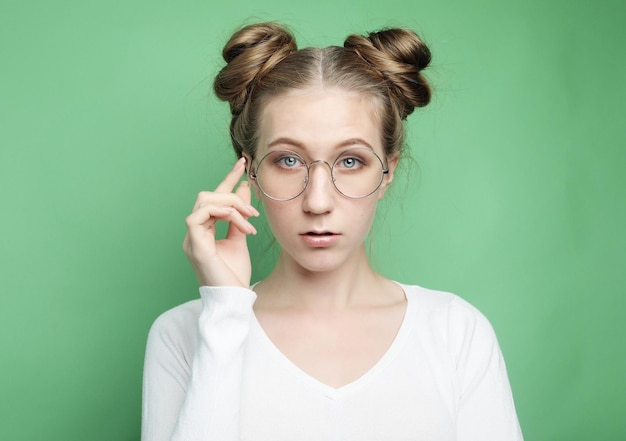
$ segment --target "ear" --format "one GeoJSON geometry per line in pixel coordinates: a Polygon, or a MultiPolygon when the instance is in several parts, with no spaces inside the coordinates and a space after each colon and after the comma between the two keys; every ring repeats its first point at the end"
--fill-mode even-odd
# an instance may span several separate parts
{"type": "Polygon", "coordinates": [[[253,189],[255,196],[257,200],[261,200],[260,193],[256,179],[253,178],[250,173],[252,167],[252,171],[254,172],[252,156],[247,153],[243,153],[242,156],[246,158],[245,167],[246,171],[247,179],[251,188],[253,189]]]}
{"type": "Polygon", "coordinates": [[[378,199],[381,200],[392,182],[394,178],[395,171],[399,161],[400,156],[396,154],[396,155],[387,158],[387,164],[388,172],[383,176],[383,181],[379,190],[378,199]]]}

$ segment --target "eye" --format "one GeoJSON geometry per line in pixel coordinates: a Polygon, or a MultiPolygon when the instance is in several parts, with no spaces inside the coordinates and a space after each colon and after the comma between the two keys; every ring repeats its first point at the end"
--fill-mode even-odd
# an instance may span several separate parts
{"type": "Polygon", "coordinates": [[[284,168],[288,169],[298,167],[304,165],[304,162],[298,155],[285,153],[276,157],[273,162],[278,166],[284,168]]]}
{"type": "Polygon", "coordinates": [[[352,155],[348,156],[344,156],[338,159],[335,163],[339,168],[349,170],[353,170],[361,168],[366,165],[367,162],[362,158],[357,155],[352,155]]]}
{"type": "Polygon", "coordinates": [[[357,158],[351,157],[347,158],[343,158],[341,161],[342,166],[346,168],[354,168],[358,166],[360,162],[357,158]]]}

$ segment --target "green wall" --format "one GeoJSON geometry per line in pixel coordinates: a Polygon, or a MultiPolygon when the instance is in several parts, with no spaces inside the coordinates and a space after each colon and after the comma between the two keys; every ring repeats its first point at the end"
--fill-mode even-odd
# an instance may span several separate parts
{"type": "MultiPolygon", "coordinates": [[[[185,218],[199,190],[213,188],[234,160],[227,138],[227,107],[210,95],[211,78],[220,66],[219,51],[231,31],[244,22],[273,19],[291,24],[302,46],[340,44],[347,33],[401,25],[420,30],[432,47],[435,62],[429,76],[436,86],[435,103],[411,117],[409,129],[412,158],[383,208],[371,240],[375,265],[392,278],[458,293],[482,309],[496,328],[507,362],[521,422],[527,441],[626,440],[625,274],[625,81],[626,5],[623,1],[499,1],[323,0],[297,5],[291,0],[221,2],[148,0],[2,1],[0,13],[0,440],[137,440],[139,436],[142,362],[147,330],[158,314],[197,295],[195,280],[181,249],[185,218]]],[[[272,265],[265,255],[270,241],[263,234],[251,241],[257,279],[272,265]]]]}

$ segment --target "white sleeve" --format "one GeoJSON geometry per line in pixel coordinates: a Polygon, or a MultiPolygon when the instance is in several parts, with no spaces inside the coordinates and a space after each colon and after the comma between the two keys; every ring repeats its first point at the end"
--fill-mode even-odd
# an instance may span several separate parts
{"type": "Polygon", "coordinates": [[[142,441],[235,441],[239,439],[239,423],[240,391],[245,342],[248,335],[256,294],[249,289],[233,287],[200,287],[202,304],[200,314],[186,313],[182,310],[175,314],[164,314],[152,326],[148,340],[144,370],[142,425],[142,441]]]}
{"type": "Polygon", "coordinates": [[[450,310],[449,325],[449,336],[455,356],[459,393],[457,424],[457,441],[522,441],[522,435],[515,409],[505,364],[494,331],[487,319],[475,308],[459,299],[450,310]]]}

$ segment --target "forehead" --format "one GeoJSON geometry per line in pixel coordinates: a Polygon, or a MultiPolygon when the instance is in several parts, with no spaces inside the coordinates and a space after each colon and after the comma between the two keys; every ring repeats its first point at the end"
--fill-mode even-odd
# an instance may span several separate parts
{"type": "Polygon", "coordinates": [[[383,153],[380,123],[376,110],[376,102],[370,97],[336,88],[311,87],[306,89],[289,91],[268,100],[261,112],[259,126],[257,153],[262,154],[267,151],[269,145],[281,139],[293,141],[309,154],[316,155],[330,154],[345,145],[347,141],[361,139],[371,146],[379,154],[383,153]]]}

